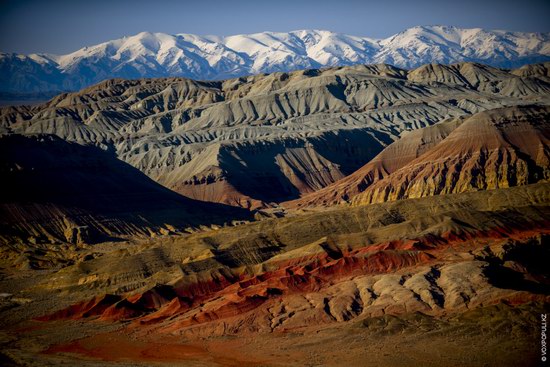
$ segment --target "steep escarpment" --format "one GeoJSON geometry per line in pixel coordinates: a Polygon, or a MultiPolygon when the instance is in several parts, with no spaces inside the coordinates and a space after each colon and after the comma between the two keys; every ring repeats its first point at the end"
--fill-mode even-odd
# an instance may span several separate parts
{"type": "Polygon", "coordinates": [[[322,189],[296,200],[283,203],[286,208],[299,208],[334,205],[347,202],[366,203],[442,194],[463,192],[521,185],[548,180],[549,158],[548,148],[549,126],[549,108],[542,106],[520,106],[492,110],[465,117],[448,120],[422,129],[406,133],[398,140],[387,147],[367,164],[352,174],[322,189]]]}
{"type": "Polygon", "coordinates": [[[192,198],[250,208],[266,207],[276,203],[295,199],[329,185],[360,168],[404,132],[421,128],[452,118],[459,118],[490,109],[526,103],[547,103],[550,88],[541,64],[536,72],[508,71],[474,63],[462,63],[448,66],[430,65],[409,71],[386,65],[365,65],[250,76],[222,81],[205,82],[179,78],[128,80],[109,80],[75,93],[63,94],[42,105],[30,107],[12,107],[0,110],[0,125],[3,132],[26,135],[40,133],[56,135],[65,140],[85,145],[94,145],[114,152],[119,159],[128,163],[162,185],[192,198]],[[255,177],[247,181],[242,177],[255,177]]]}
{"type": "Polygon", "coordinates": [[[283,138],[261,144],[256,144],[245,141],[232,144],[220,144],[217,148],[216,161],[196,160],[206,167],[188,179],[186,167],[174,172],[168,177],[159,181],[164,182],[169,181],[176,191],[186,196],[202,200],[220,202],[253,208],[261,205],[279,202],[289,197],[293,197],[320,189],[352,172],[359,162],[374,156],[385,144],[384,140],[380,141],[371,129],[357,130],[351,131],[342,131],[337,133],[327,132],[317,137],[306,140],[302,139],[283,138]]]}
{"type": "Polygon", "coordinates": [[[458,118],[443,122],[421,129],[404,133],[401,138],[388,146],[368,163],[356,171],[342,179],[332,184],[296,200],[283,203],[286,208],[297,208],[321,206],[331,206],[346,202],[364,191],[370,186],[401,168],[435,146],[449,135],[455,129],[462,124],[463,119],[458,118]]]}

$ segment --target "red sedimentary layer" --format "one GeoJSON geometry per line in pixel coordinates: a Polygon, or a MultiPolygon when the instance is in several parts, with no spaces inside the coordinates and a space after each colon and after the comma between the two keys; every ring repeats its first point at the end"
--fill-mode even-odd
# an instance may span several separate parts
{"type": "MultiPolygon", "coordinates": [[[[466,246],[472,249],[475,245],[474,240],[484,246],[488,243],[505,239],[526,239],[542,232],[532,228],[515,230],[496,228],[484,231],[468,232],[448,232],[438,236],[428,235],[419,239],[388,241],[361,247],[353,250],[341,250],[328,252],[269,263],[271,270],[252,276],[242,274],[236,275],[228,271],[217,271],[210,280],[193,283],[183,287],[157,286],[143,293],[124,297],[112,295],[107,295],[76,304],[52,314],[37,319],[43,321],[86,318],[96,316],[103,320],[121,320],[134,319],[141,324],[152,324],[174,316],[181,315],[197,307],[199,311],[179,322],[179,326],[187,326],[230,317],[246,313],[258,307],[271,298],[296,293],[315,292],[336,281],[360,275],[392,272],[402,268],[428,263],[435,260],[445,249],[466,246]],[[203,307],[210,301],[216,301],[207,307],[203,307]]],[[[550,223],[543,223],[540,228],[548,228],[550,223]]]]}
{"type": "Polygon", "coordinates": [[[53,314],[40,317],[36,320],[44,321],[48,321],[66,319],[77,319],[100,315],[113,305],[122,300],[122,297],[115,295],[105,294],[107,295],[92,298],[91,300],[75,304],[56,312],[53,314]]]}
{"type": "Polygon", "coordinates": [[[207,351],[199,346],[187,344],[177,343],[174,341],[167,343],[136,341],[121,333],[113,333],[109,334],[100,334],[73,341],[66,344],[56,345],[49,348],[42,353],[46,354],[69,353],[76,353],[105,361],[134,360],[148,361],[149,360],[156,361],[160,360],[165,361],[181,362],[182,360],[195,359],[203,359],[208,357],[207,351]]]}

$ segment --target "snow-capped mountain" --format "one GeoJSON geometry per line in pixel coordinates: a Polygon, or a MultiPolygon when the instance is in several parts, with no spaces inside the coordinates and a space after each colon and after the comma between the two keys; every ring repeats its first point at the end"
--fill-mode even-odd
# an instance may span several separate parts
{"type": "Polygon", "coordinates": [[[304,30],[285,33],[265,32],[254,34],[223,37],[186,34],[172,35],[146,32],[84,48],[66,55],[37,54],[25,55],[0,53],[0,92],[40,92],[56,90],[76,90],[112,77],[129,78],[180,76],[198,79],[219,79],[259,73],[355,64],[386,63],[405,68],[412,68],[427,63],[449,63],[461,61],[475,61],[501,67],[516,67],[524,64],[550,60],[550,33],[527,33],[460,28],[444,26],[425,26],[411,28],[385,39],[380,40],[316,30],[304,30]]]}

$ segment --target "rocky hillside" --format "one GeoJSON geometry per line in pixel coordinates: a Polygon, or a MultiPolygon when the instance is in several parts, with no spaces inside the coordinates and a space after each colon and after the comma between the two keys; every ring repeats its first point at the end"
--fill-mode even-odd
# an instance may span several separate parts
{"type": "MultiPolygon", "coordinates": [[[[170,363],[170,359],[193,362],[202,349],[187,353],[186,347],[195,343],[214,351],[216,346],[231,343],[223,355],[264,364],[268,354],[271,365],[291,360],[305,363],[316,351],[321,361],[333,361],[336,367],[351,349],[355,357],[349,363],[360,367],[365,359],[365,340],[394,348],[400,334],[428,337],[431,342],[477,338],[481,327],[484,340],[476,340],[463,355],[490,349],[492,353],[476,354],[474,366],[482,366],[494,358],[495,344],[509,343],[502,352],[508,361],[537,361],[540,355],[530,352],[530,343],[536,340],[533,330],[539,319],[524,318],[523,314],[546,312],[540,306],[548,303],[548,270],[543,260],[548,258],[548,227],[550,191],[545,183],[512,188],[407,200],[320,212],[270,220],[186,236],[163,238],[141,245],[134,243],[92,247],[79,251],[80,258],[57,271],[43,272],[42,276],[15,282],[11,278],[0,282],[2,289],[12,294],[2,300],[2,327],[12,339],[3,349],[15,360],[33,365],[38,353],[40,362],[78,361],[101,358],[111,365],[148,360],[170,363]],[[351,335],[350,346],[341,357],[319,352],[323,348],[351,335]],[[303,352],[293,357],[273,354],[282,344],[289,353],[303,352]],[[236,342],[246,349],[232,349],[236,342]],[[271,342],[255,343],[264,337],[271,342]],[[126,346],[121,357],[119,344],[126,346]],[[485,339],[493,340],[488,347],[485,339]]],[[[445,365],[452,362],[444,355],[430,358],[445,365]]]]}
{"type": "Polygon", "coordinates": [[[155,182],[138,170],[119,160],[110,153],[93,146],[85,146],[65,141],[53,135],[7,135],[0,138],[0,171],[3,183],[0,195],[0,239],[3,256],[24,254],[30,247],[46,249],[50,245],[72,244],[79,245],[102,242],[128,237],[145,237],[178,232],[185,229],[214,224],[222,225],[249,218],[249,212],[218,204],[200,202],[180,196],[155,182]]]}
{"type": "Polygon", "coordinates": [[[342,179],[324,188],[307,195],[299,199],[283,203],[285,207],[294,208],[337,205],[346,202],[366,189],[374,183],[384,178],[398,169],[404,166],[440,142],[462,122],[462,118],[456,118],[438,123],[421,129],[403,133],[401,138],[388,146],[364,166],[342,179]]]}
{"type": "Polygon", "coordinates": [[[295,208],[317,206],[328,206],[351,201],[358,204],[453,193],[492,189],[533,183],[550,180],[550,154],[548,150],[550,135],[550,108],[543,106],[522,106],[496,109],[478,113],[472,116],[449,120],[418,130],[406,133],[397,141],[391,144],[367,164],[349,176],[298,200],[287,202],[285,206],[295,208]]]}
{"type": "Polygon", "coordinates": [[[474,63],[428,65],[409,71],[382,64],[277,73],[219,81],[198,81],[175,78],[106,81],[76,93],[62,94],[41,105],[0,109],[0,345],[0,362],[6,365],[45,366],[127,366],[131,365],[272,366],[289,365],[364,366],[366,360],[377,366],[416,365],[442,366],[537,365],[541,355],[534,345],[540,341],[540,314],[550,312],[550,275],[546,261],[550,255],[550,83],[547,63],[506,70],[474,63]],[[427,344],[439,353],[426,354],[427,344]]]}
{"type": "Polygon", "coordinates": [[[371,185],[360,194],[352,199],[353,203],[358,204],[454,193],[502,188],[533,183],[541,181],[546,182],[550,179],[550,107],[512,107],[483,112],[468,118],[439,143],[389,175],[371,185]]]}
{"type": "Polygon", "coordinates": [[[450,118],[463,118],[479,112],[506,106],[549,102],[550,88],[546,64],[507,71],[479,64],[464,63],[447,66],[429,65],[410,71],[386,65],[372,65],[278,73],[211,82],[177,79],[110,80],[76,93],[63,94],[42,105],[0,109],[0,126],[3,134],[53,134],[64,140],[84,145],[94,145],[108,151],[164,186],[191,198],[249,208],[268,207],[280,202],[295,199],[329,185],[359,169],[405,132],[429,126],[450,118]]]}

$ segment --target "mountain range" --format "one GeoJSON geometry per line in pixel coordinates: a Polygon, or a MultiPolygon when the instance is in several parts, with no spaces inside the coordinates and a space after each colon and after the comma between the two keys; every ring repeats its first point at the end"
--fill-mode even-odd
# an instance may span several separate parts
{"type": "Polygon", "coordinates": [[[217,80],[254,74],[360,64],[384,63],[403,68],[413,68],[429,63],[481,62],[495,67],[512,68],[526,64],[550,60],[550,33],[526,33],[479,29],[464,29],[451,26],[417,26],[384,39],[353,36],[320,30],[303,30],[284,33],[270,32],[222,37],[185,34],[143,33],[86,47],[65,55],[0,53],[0,94],[31,94],[78,90],[106,79],[115,78],[135,79],[177,76],[202,80],[217,80]]]}

